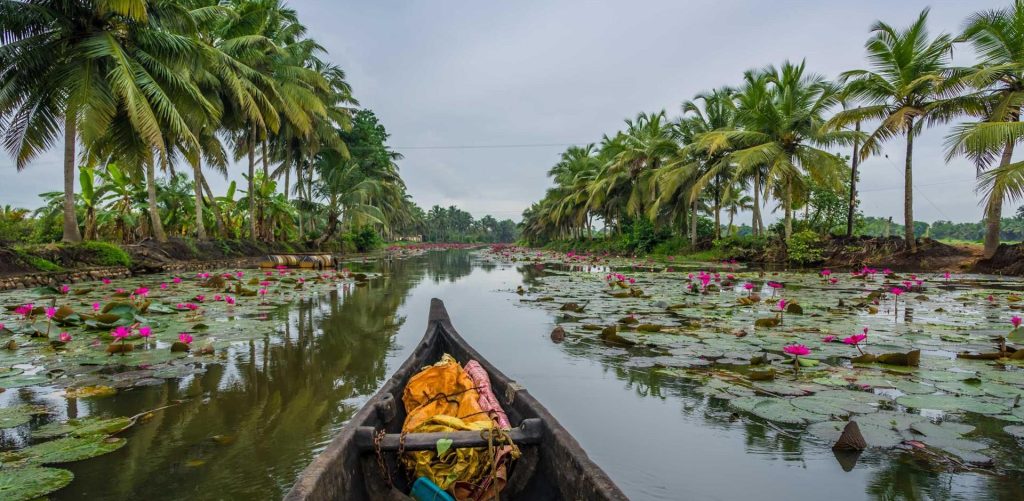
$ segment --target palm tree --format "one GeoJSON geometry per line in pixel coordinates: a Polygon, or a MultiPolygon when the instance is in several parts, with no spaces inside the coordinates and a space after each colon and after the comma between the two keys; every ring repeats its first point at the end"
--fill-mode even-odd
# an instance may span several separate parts
{"type": "Polygon", "coordinates": [[[753,198],[746,194],[746,188],[738,183],[731,183],[726,189],[723,199],[724,207],[729,217],[727,231],[730,236],[734,234],[734,217],[741,211],[754,209],[753,198]]]}
{"type": "Polygon", "coordinates": [[[1015,0],[1013,7],[976,13],[969,18],[959,39],[972,45],[979,57],[978,64],[960,71],[959,79],[976,90],[960,100],[962,112],[980,117],[979,121],[964,123],[955,127],[947,137],[947,161],[956,155],[966,155],[974,160],[980,172],[989,166],[998,157],[1000,162],[991,175],[981,177],[979,185],[985,194],[985,221],[984,256],[989,259],[995,254],[1000,242],[1003,199],[1019,197],[1019,191],[1013,191],[1022,163],[1011,163],[1016,143],[1024,140],[1024,131],[1019,120],[1024,97],[1024,0],[1015,0]]]}
{"type": "MultiPolygon", "coordinates": [[[[792,233],[794,198],[797,190],[802,190],[805,174],[821,184],[836,184],[836,176],[845,169],[845,164],[838,156],[820,148],[852,144],[859,135],[856,131],[828,130],[823,129],[825,113],[838,103],[839,88],[822,77],[805,71],[805,63],[794,64],[787,61],[780,68],[768,67],[760,71],[768,85],[762,98],[739,106],[736,117],[737,128],[731,130],[713,131],[698,135],[694,146],[712,155],[724,149],[733,149],[728,159],[742,171],[764,167],[766,189],[770,188],[779,195],[785,214],[785,239],[789,239],[792,233]]],[[[756,75],[748,75],[747,82],[757,82],[763,80],[756,75]]]]}
{"type": "Polygon", "coordinates": [[[873,34],[865,44],[872,70],[854,70],[843,73],[841,79],[851,97],[866,104],[864,106],[839,112],[829,122],[829,127],[835,129],[859,122],[879,120],[879,126],[865,139],[859,154],[863,160],[884,141],[901,134],[906,137],[906,152],[904,172],[904,199],[905,243],[910,252],[916,252],[913,215],[913,140],[922,132],[925,125],[948,119],[949,114],[936,111],[943,98],[945,74],[949,62],[952,39],[947,33],[930,38],[926,25],[929,10],[924,8],[915,22],[905,29],[898,29],[880,21],[871,28],[873,34]]]}
{"type": "Polygon", "coordinates": [[[113,120],[119,101],[130,96],[137,104],[133,109],[135,119],[147,112],[146,100],[125,70],[125,65],[106,57],[114,50],[123,56],[121,40],[125,27],[146,25],[151,14],[148,2],[138,1],[125,2],[42,0],[5,0],[0,3],[0,79],[5,90],[0,96],[0,126],[3,130],[5,147],[15,159],[18,171],[25,168],[34,158],[57,142],[62,128],[64,145],[64,185],[63,240],[69,242],[81,241],[74,203],[76,148],[80,134],[85,142],[101,134],[113,120]]]}
{"type": "MultiPolygon", "coordinates": [[[[691,210],[690,227],[691,245],[695,245],[697,238],[697,213],[702,190],[711,185],[712,211],[715,221],[714,238],[720,238],[721,212],[725,183],[732,178],[731,163],[727,160],[728,150],[711,151],[691,146],[676,150],[675,159],[658,174],[659,201],[666,198],[670,200],[681,198],[675,202],[680,208],[687,207],[680,202],[686,202],[691,210]]],[[[687,101],[682,104],[683,117],[675,124],[674,132],[675,138],[682,145],[692,144],[696,138],[702,134],[718,130],[734,129],[736,110],[733,100],[734,90],[726,86],[707,93],[698,94],[694,101],[687,101]]]]}

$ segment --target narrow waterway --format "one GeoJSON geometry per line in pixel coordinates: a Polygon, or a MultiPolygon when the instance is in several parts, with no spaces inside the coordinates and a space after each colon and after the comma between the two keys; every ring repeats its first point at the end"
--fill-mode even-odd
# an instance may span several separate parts
{"type": "Polygon", "coordinates": [[[111,398],[65,400],[30,387],[11,391],[5,397],[65,406],[65,416],[130,415],[172,404],[124,433],[128,445],[113,453],[64,466],[75,474],[75,481],[54,495],[54,499],[280,499],[298,474],[346,421],[404,360],[423,334],[430,298],[443,298],[458,330],[475,348],[544,403],[632,499],[1019,499],[1020,487],[1000,476],[933,473],[890,452],[866,452],[852,471],[844,472],[829,448],[748,420],[724,418],[729,412],[680,381],[664,379],[654,372],[626,369],[576,355],[548,339],[555,320],[550,312],[522,305],[514,290],[532,273],[528,266],[489,263],[468,251],[445,251],[403,260],[352,264],[351,268],[384,273],[367,285],[292,304],[270,320],[281,323],[274,336],[232,346],[225,359],[209,364],[201,374],[168,380],[165,384],[123,392],[111,398]]]}

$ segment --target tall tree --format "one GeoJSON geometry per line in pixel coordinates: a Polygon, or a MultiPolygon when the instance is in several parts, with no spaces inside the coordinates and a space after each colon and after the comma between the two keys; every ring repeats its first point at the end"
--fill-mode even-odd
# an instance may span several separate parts
{"type": "MultiPolygon", "coordinates": [[[[839,88],[819,75],[806,72],[804,63],[795,64],[788,61],[778,68],[768,67],[760,71],[768,85],[763,98],[751,102],[749,106],[739,106],[736,116],[737,128],[704,133],[696,138],[695,145],[711,154],[724,149],[733,149],[728,159],[742,170],[765,166],[765,187],[771,187],[779,196],[785,213],[784,226],[786,240],[792,235],[794,199],[798,191],[804,190],[804,175],[822,184],[837,184],[837,174],[844,172],[845,164],[838,156],[823,149],[850,144],[860,135],[856,131],[824,130],[824,115],[838,103],[839,88]]],[[[759,81],[757,76],[749,76],[747,81],[759,81]]]]}
{"type": "Polygon", "coordinates": [[[950,57],[952,37],[946,33],[930,38],[927,28],[928,9],[924,9],[911,25],[901,30],[879,20],[872,28],[872,35],[866,43],[867,55],[871,69],[847,71],[840,76],[851,96],[866,105],[837,113],[828,124],[834,129],[860,122],[879,120],[879,124],[863,143],[859,156],[864,159],[883,142],[898,135],[905,136],[906,148],[904,172],[904,211],[906,247],[913,253],[917,250],[913,220],[913,154],[914,138],[920,135],[925,125],[947,119],[949,114],[937,112],[937,105],[943,100],[944,82],[950,57]]]}
{"type": "Polygon", "coordinates": [[[1014,191],[1016,171],[1024,169],[1021,162],[1011,163],[1016,144],[1024,140],[1024,128],[1020,121],[1021,108],[1024,103],[1024,0],[1015,0],[1012,7],[979,12],[969,17],[959,40],[970,43],[980,59],[976,65],[959,71],[958,78],[976,91],[957,99],[960,110],[967,114],[977,116],[980,120],[956,125],[947,137],[947,160],[958,155],[965,155],[973,160],[980,174],[998,159],[998,164],[992,175],[980,176],[979,185],[985,195],[985,216],[984,257],[989,258],[995,254],[1000,242],[1003,199],[1020,197],[1019,191],[1014,191]]]}

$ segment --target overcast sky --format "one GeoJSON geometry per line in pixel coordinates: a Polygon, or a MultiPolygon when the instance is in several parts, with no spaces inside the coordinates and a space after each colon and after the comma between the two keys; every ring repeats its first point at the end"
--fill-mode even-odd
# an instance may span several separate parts
{"type": "MultiPolygon", "coordinates": [[[[763,1],[759,0],[592,2],[556,1],[375,1],[291,0],[312,36],[329,50],[328,58],[344,68],[361,104],[374,110],[392,135],[391,144],[405,156],[399,167],[416,202],[423,206],[456,204],[479,217],[485,214],[515,218],[551,184],[544,174],[568,145],[595,141],[622,128],[624,118],[664,109],[677,116],[681,102],[708,88],[738,84],[745,69],[806,58],[809,69],[834,79],[841,71],[865,66],[863,44],[875,19],[899,26],[911,23],[923,7],[932,6],[929,26],[933,32],[957,32],[966,16],[978,10],[1009,5],[1008,1],[972,0],[763,1]],[[539,144],[554,146],[474,148],[469,147],[539,144]]],[[[978,221],[982,213],[974,190],[973,167],[963,159],[946,164],[941,151],[945,128],[933,128],[915,142],[915,215],[917,220],[978,221]]],[[[865,215],[902,218],[903,141],[887,143],[884,156],[863,163],[862,205],[865,215]]],[[[0,205],[39,206],[37,193],[60,189],[60,152],[56,148],[18,174],[6,154],[0,161],[0,205]]],[[[958,49],[957,62],[969,62],[969,48],[958,49]]],[[[220,192],[227,182],[218,178],[211,183],[220,192]]],[[[239,167],[231,177],[241,179],[239,167]]]]}

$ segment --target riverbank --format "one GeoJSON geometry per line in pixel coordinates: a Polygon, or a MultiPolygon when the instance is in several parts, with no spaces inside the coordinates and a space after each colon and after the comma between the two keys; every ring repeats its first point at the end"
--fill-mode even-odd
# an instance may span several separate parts
{"type": "Polygon", "coordinates": [[[0,290],[6,290],[73,283],[110,278],[123,278],[141,274],[197,270],[218,268],[252,267],[264,256],[274,253],[302,252],[307,250],[285,243],[225,240],[197,241],[172,237],[165,243],[148,240],[132,245],[119,245],[101,242],[85,242],[78,244],[58,243],[34,246],[0,247],[0,290]]]}
{"type": "Polygon", "coordinates": [[[905,250],[903,239],[898,237],[840,237],[792,242],[788,246],[780,239],[744,237],[730,237],[712,242],[704,241],[694,250],[686,244],[676,245],[661,244],[653,246],[649,253],[615,249],[615,244],[600,240],[564,241],[551,243],[544,247],[549,250],[584,252],[633,257],[712,262],[732,260],[768,267],[823,267],[841,269],[868,267],[913,272],[971,272],[1019,276],[1024,275],[1024,244],[1003,244],[992,259],[983,259],[981,244],[966,242],[948,243],[926,238],[919,240],[916,254],[905,250]]]}

